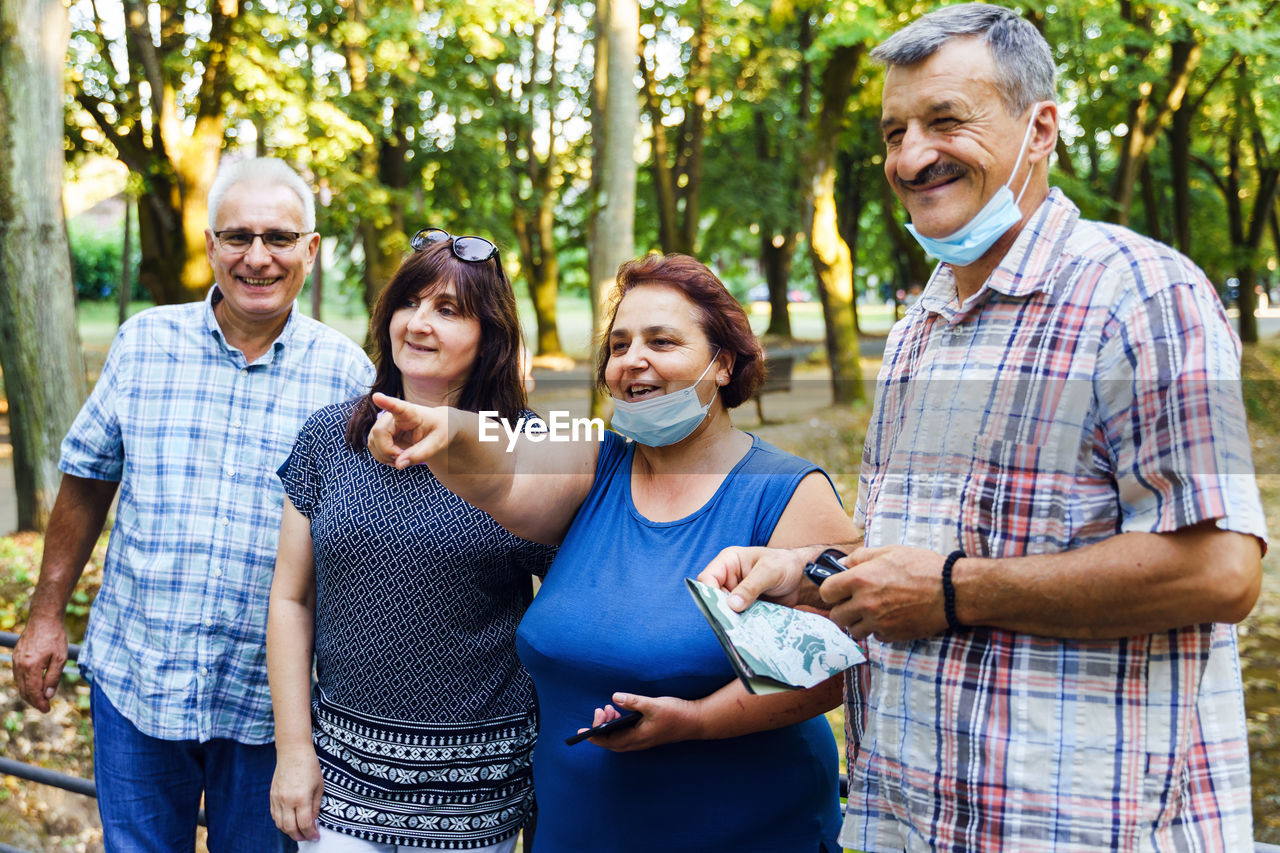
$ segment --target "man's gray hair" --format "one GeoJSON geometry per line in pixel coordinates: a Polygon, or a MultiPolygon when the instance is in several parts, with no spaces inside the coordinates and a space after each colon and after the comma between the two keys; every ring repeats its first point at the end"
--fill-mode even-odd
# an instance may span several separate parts
{"type": "Polygon", "coordinates": [[[909,66],[925,60],[955,37],[980,37],[988,46],[994,61],[996,86],[1006,109],[1012,116],[1020,115],[1036,102],[1055,99],[1055,67],[1052,52],[1046,40],[1034,26],[1010,9],[981,3],[970,3],[940,8],[919,18],[878,45],[870,54],[873,59],[888,66],[909,66]]]}
{"type": "Polygon", "coordinates": [[[238,160],[220,167],[208,194],[209,230],[216,228],[217,214],[223,198],[229,189],[241,183],[252,183],[259,186],[277,185],[286,187],[298,197],[303,207],[303,231],[310,232],[315,229],[315,203],[311,190],[293,168],[280,158],[261,157],[238,160]]]}

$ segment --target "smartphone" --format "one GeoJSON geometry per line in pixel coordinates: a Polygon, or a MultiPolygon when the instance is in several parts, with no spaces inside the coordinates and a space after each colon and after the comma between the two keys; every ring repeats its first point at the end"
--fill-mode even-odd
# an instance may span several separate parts
{"type": "Polygon", "coordinates": [[[630,711],[617,718],[597,726],[575,734],[565,740],[566,745],[573,745],[594,736],[620,730],[634,726],[642,720],[642,714],[637,711],[630,711]]]}
{"type": "Polygon", "coordinates": [[[836,549],[826,549],[818,558],[806,565],[803,571],[804,575],[815,584],[820,584],[828,578],[845,570],[847,567],[837,562],[848,555],[836,549]]]}

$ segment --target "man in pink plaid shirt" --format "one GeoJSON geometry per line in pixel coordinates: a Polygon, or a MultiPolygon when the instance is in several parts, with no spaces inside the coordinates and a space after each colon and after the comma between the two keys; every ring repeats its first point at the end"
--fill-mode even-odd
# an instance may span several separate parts
{"type": "Polygon", "coordinates": [[[849,681],[850,789],[842,844],[865,851],[1238,851],[1252,849],[1248,755],[1234,623],[1247,616],[1259,593],[1265,525],[1254,476],[1239,385],[1239,345],[1213,288],[1199,269],[1174,250],[1119,227],[1090,222],[1047,178],[1058,129],[1052,50],[1033,26],[1005,8],[972,3],[935,10],[891,37],[871,54],[886,65],[882,114],[886,176],[911,217],[911,232],[940,263],[923,295],[889,335],[865,447],[855,516],[865,541],[845,544],[847,570],[815,587],[800,569],[824,550],[727,549],[700,576],[735,592],[740,607],[759,596],[821,607],[868,645],[870,663],[849,681]]]}

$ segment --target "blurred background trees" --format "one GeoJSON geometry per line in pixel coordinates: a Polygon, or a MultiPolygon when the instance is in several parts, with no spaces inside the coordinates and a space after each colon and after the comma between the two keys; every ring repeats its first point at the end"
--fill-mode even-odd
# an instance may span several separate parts
{"type": "MultiPolygon", "coordinates": [[[[203,256],[204,192],[222,154],[276,153],[306,169],[320,193],[321,224],[340,271],[329,286],[359,289],[370,305],[419,227],[432,225],[494,237],[538,313],[536,351],[559,354],[554,296],[588,289],[587,246],[600,135],[592,104],[600,17],[610,5],[574,0],[387,0],[124,0],[77,0],[70,5],[66,150],[73,165],[91,156],[117,157],[137,179],[139,282],[155,302],[197,298],[209,284],[203,256]]],[[[684,251],[713,262],[739,294],[765,284],[776,315],[770,333],[787,336],[786,292],[798,290],[822,301],[833,364],[855,351],[857,296],[888,296],[923,285],[931,264],[902,234],[902,214],[884,190],[878,123],[881,70],[866,59],[869,47],[933,5],[892,0],[640,0],[629,91],[640,117],[632,147],[637,168],[634,250],[684,251]]],[[[1275,0],[1172,2],[1070,0],[1027,4],[1023,10],[1058,51],[1064,121],[1055,178],[1089,215],[1127,225],[1182,248],[1220,284],[1239,278],[1238,298],[1248,315],[1255,286],[1276,284],[1276,154],[1280,139],[1280,21],[1275,0]]]]}

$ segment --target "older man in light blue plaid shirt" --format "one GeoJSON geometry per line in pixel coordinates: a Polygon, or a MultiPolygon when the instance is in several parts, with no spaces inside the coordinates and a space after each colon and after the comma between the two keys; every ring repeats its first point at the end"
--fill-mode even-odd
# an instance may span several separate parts
{"type": "Polygon", "coordinates": [[[24,699],[47,711],[67,653],[63,613],[118,487],[120,497],[99,593],[93,605],[80,665],[91,681],[99,801],[107,850],[190,850],[203,792],[212,851],[267,851],[288,846],[270,819],[268,793],[274,764],[273,729],[265,663],[265,622],[283,495],[275,470],[286,459],[303,421],[321,406],[366,392],[373,368],[360,348],[340,334],[298,313],[295,302],[318,248],[311,193],[283,161],[264,158],[237,162],[221,171],[211,190],[207,251],[217,282],[203,302],[150,309],[122,325],[98,382],[63,443],[60,467],[65,474],[50,523],[42,567],[26,630],[14,654],[15,676],[24,699]]]}

